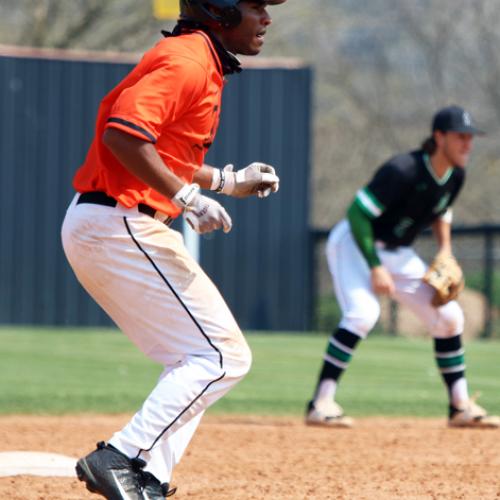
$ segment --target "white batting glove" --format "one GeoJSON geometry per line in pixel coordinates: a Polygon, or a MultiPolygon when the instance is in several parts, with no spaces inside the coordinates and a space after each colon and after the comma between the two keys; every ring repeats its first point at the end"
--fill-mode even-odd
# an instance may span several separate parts
{"type": "Polygon", "coordinates": [[[275,170],[272,166],[259,162],[255,162],[236,172],[233,171],[234,166],[231,164],[226,165],[223,170],[215,170],[212,182],[212,188],[217,192],[221,192],[227,195],[241,198],[256,195],[260,198],[268,197],[273,192],[277,192],[279,188],[279,177],[275,174],[275,170]]]}
{"type": "Polygon", "coordinates": [[[223,207],[216,201],[200,194],[200,188],[198,184],[186,184],[180,189],[172,199],[172,202],[183,210],[183,216],[197,234],[205,234],[221,228],[226,234],[232,229],[232,221],[229,215],[223,207]]]}

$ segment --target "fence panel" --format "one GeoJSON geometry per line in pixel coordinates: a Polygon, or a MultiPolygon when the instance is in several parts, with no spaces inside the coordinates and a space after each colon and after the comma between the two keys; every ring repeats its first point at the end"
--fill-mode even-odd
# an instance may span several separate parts
{"type": "MultiPolygon", "coordinates": [[[[65,210],[73,195],[71,180],[76,169],[83,160],[92,137],[96,112],[101,98],[133,67],[130,62],[117,63],[42,56],[32,57],[25,53],[21,55],[0,54],[0,220],[2,231],[0,242],[0,323],[59,325],[108,325],[109,320],[80,287],[67,264],[61,246],[59,233],[65,210]]],[[[309,277],[308,192],[310,138],[311,70],[303,65],[284,62],[275,67],[252,67],[230,80],[226,87],[220,131],[207,160],[218,166],[231,162],[240,167],[257,160],[273,164],[282,178],[281,190],[277,195],[265,200],[236,200],[220,197],[234,219],[234,230],[227,236],[219,234],[211,239],[201,239],[201,262],[228,300],[243,328],[300,330],[308,327],[311,310],[311,299],[309,277]]]]}

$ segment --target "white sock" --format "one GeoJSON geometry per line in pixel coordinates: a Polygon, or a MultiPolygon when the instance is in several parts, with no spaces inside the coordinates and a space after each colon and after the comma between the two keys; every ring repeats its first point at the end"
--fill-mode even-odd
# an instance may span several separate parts
{"type": "Polygon", "coordinates": [[[451,401],[452,405],[458,407],[462,403],[469,400],[467,382],[464,376],[453,383],[451,390],[451,401]]]}
{"type": "Polygon", "coordinates": [[[317,401],[327,399],[334,399],[336,391],[337,386],[337,382],[332,379],[323,379],[320,383],[318,388],[316,394],[314,401],[317,401]]]}

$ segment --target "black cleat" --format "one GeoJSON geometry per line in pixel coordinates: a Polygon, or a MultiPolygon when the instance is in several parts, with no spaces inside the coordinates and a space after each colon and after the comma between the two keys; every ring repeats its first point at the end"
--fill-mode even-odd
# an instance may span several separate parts
{"type": "Polygon", "coordinates": [[[169,484],[165,483],[161,484],[159,480],[155,476],[148,472],[142,471],[140,473],[140,482],[142,487],[142,491],[144,500],[163,500],[164,498],[173,496],[178,488],[172,487],[174,488],[169,489],[169,484]]]}
{"type": "Polygon", "coordinates": [[[142,459],[131,459],[112,446],[103,442],[97,443],[97,449],[78,461],[76,467],[76,472],[78,479],[86,483],[86,487],[90,492],[100,494],[108,500],[144,500],[145,498],[142,492],[141,477],[143,473],[142,469],[146,464],[142,459]]]}

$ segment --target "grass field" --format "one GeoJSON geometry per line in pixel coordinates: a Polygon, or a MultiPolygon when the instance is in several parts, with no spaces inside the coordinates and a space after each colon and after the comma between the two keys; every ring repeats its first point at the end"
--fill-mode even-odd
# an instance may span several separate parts
{"type": "MultiPolygon", "coordinates": [[[[147,359],[119,331],[103,329],[38,329],[2,327],[0,331],[0,413],[114,413],[135,411],[152,388],[162,368],[147,359]]],[[[446,402],[444,389],[434,364],[431,339],[413,340],[376,335],[361,344],[340,386],[337,399],[351,415],[396,415],[439,416],[445,414],[446,402]]],[[[250,374],[232,391],[211,409],[212,413],[300,415],[313,390],[327,338],[319,335],[275,334],[247,334],[254,356],[254,363],[250,374]]],[[[466,344],[469,382],[472,392],[479,391],[483,393],[482,403],[492,412],[500,413],[500,342],[474,341],[466,344]]]]}

